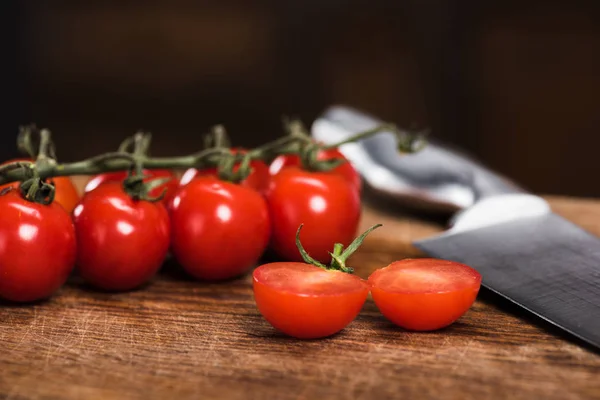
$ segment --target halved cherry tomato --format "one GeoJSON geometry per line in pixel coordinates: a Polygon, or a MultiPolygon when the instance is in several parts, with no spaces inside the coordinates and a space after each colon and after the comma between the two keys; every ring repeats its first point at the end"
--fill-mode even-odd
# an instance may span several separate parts
{"type": "Polygon", "coordinates": [[[384,316],[394,323],[406,329],[420,331],[427,331],[439,329],[450,325],[460,317],[470,308],[477,296],[481,282],[481,275],[474,269],[466,265],[450,261],[427,258],[422,259],[407,259],[395,262],[386,267],[373,272],[368,280],[371,285],[371,292],[374,301],[384,316]]]}
{"type": "Polygon", "coordinates": [[[330,260],[330,252],[337,241],[346,247],[355,236],[361,212],[360,203],[360,196],[357,190],[341,176],[330,172],[309,172],[296,167],[287,167],[273,177],[270,188],[266,195],[272,222],[271,248],[278,255],[288,261],[303,261],[295,244],[295,236],[298,226],[303,224],[302,241],[307,252],[318,261],[325,263],[330,260]]]}
{"type": "MultiPolygon", "coordinates": [[[[329,160],[339,158],[347,161],[329,172],[331,172],[342,176],[355,188],[360,191],[362,186],[362,181],[359,174],[352,165],[338,149],[328,149],[319,151],[317,158],[319,160],[329,160]]],[[[289,154],[291,155],[281,155],[274,159],[269,166],[269,173],[272,175],[276,175],[281,172],[284,168],[295,166],[297,167],[301,165],[300,159],[298,155],[289,154]]]]}
{"type": "Polygon", "coordinates": [[[320,338],[332,335],[340,331],[357,317],[370,291],[367,282],[357,276],[339,271],[330,271],[309,264],[290,262],[276,262],[261,266],[253,271],[253,283],[254,297],[259,311],[269,323],[279,330],[293,337],[304,339],[320,338]]]}
{"type": "Polygon", "coordinates": [[[169,207],[172,226],[171,247],[172,253],[185,270],[194,277],[207,280],[221,280],[239,276],[256,264],[268,245],[270,230],[269,214],[266,202],[262,195],[253,189],[221,180],[211,176],[200,176],[178,190],[169,207]]]}
{"type": "Polygon", "coordinates": [[[12,188],[0,196],[0,212],[1,216],[0,231],[0,298],[17,302],[28,302],[48,298],[64,284],[75,264],[76,250],[75,230],[69,215],[61,206],[54,202],[48,205],[43,205],[25,200],[17,189],[12,188]]]}
{"type": "Polygon", "coordinates": [[[85,195],[73,213],[73,218],[77,233],[77,266],[83,278],[93,286],[109,291],[122,291],[134,289],[150,280],[163,263],[168,251],[170,235],[168,214],[164,205],[160,202],[152,202],[141,200],[133,200],[124,190],[120,182],[106,182],[85,195]]]}
{"type": "MultiPolygon", "coordinates": [[[[169,181],[153,189],[149,194],[153,197],[159,196],[166,188],[165,195],[161,202],[166,205],[169,203],[178,187],[177,179],[174,172],[169,170],[155,169],[150,170],[144,170],[143,172],[147,177],[143,180],[146,182],[160,178],[171,178],[169,181]]],[[[86,193],[90,192],[105,182],[117,182],[122,183],[128,175],[128,171],[115,171],[94,176],[86,185],[84,191],[86,193]]]]}
{"type": "MultiPolygon", "coordinates": [[[[265,193],[268,188],[270,182],[269,167],[261,160],[253,160],[250,164],[251,171],[247,178],[239,184],[254,189],[261,193],[265,193]]],[[[201,170],[200,171],[194,168],[190,168],[184,172],[179,182],[180,186],[185,186],[197,176],[212,176],[217,177],[217,168],[209,168],[201,170]]],[[[231,148],[232,153],[237,153],[244,154],[247,152],[245,149],[231,148]]],[[[240,164],[238,163],[233,167],[234,172],[238,170],[240,164]]]]}
{"type": "MultiPolygon", "coordinates": [[[[54,184],[55,188],[55,194],[54,201],[59,204],[70,214],[79,201],[80,197],[75,186],[70,178],[65,176],[66,177],[54,177],[47,180],[54,184]]],[[[0,186],[0,190],[6,187],[10,187],[19,188],[19,182],[14,182],[12,183],[0,186]]],[[[20,161],[31,161],[31,159],[15,159],[4,162],[4,164],[20,161]]]]}

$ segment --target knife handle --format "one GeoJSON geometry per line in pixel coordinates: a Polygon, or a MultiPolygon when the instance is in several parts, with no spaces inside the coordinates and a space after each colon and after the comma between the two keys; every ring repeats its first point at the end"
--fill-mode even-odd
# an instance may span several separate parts
{"type": "MultiPolygon", "coordinates": [[[[392,133],[384,132],[358,142],[341,146],[340,150],[351,162],[369,186],[386,194],[418,201],[434,206],[450,206],[457,210],[464,209],[487,197],[503,194],[526,193],[519,186],[485,167],[466,155],[434,141],[430,141],[422,150],[414,154],[402,155],[397,152],[397,139],[392,133]]],[[[374,128],[383,122],[372,116],[346,106],[333,106],[326,110],[312,125],[312,135],[317,140],[329,144],[345,139],[359,132],[374,128]]]]}

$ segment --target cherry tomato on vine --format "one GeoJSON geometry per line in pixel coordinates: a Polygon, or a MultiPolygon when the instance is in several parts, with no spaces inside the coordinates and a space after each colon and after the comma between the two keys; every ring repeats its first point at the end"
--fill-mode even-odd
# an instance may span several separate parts
{"type": "Polygon", "coordinates": [[[0,225],[0,298],[17,302],[29,302],[48,298],[60,288],[66,281],[75,264],[76,250],[76,240],[74,227],[69,215],[61,206],[54,202],[48,205],[31,202],[23,198],[17,189],[12,188],[0,196],[0,209],[2,223],[0,225]]]}
{"type": "Polygon", "coordinates": [[[253,189],[221,180],[210,176],[200,176],[179,189],[171,203],[170,210],[172,229],[171,251],[177,260],[188,273],[197,278],[208,280],[222,280],[241,275],[257,263],[267,247],[270,233],[270,223],[267,205],[263,196],[253,189]]]}
{"type": "MultiPolygon", "coordinates": [[[[355,188],[360,191],[363,183],[359,174],[352,165],[338,149],[327,149],[319,151],[317,158],[319,160],[329,160],[339,158],[347,161],[329,172],[338,174],[342,176],[355,188]]],[[[293,166],[300,167],[301,163],[299,156],[294,154],[287,155],[281,155],[274,159],[269,166],[269,173],[272,175],[276,175],[279,173],[285,168],[293,166]]]]}
{"type": "MultiPolygon", "coordinates": [[[[247,178],[239,184],[254,189],[263,194],[267,189],[270,182],[269,167],[261,160],[252,160],[250,164],[251,171],[247,178]]],[[[180,180],[180,186],[184,186],[198,176],[217,176],[217,168],[209,168],[201,170],[200,171],[194,168],[190,168],[185,171],[180,180]]],[[[247,152],[245,149],[231,148],[232,153],[237,153],[244,154],[247,152]]],[[[238,162],[233,169],[234,172],[238,170],[240,165],[238,162]]]]}
{"type": "MultiPolygon", "coordinates": [[[[147,177],[143,180],[146,182],[160,178],[171,178],[169,181],[153,189],[149,194],[154,197],[158,196],[166,189],[165,195],[161,201],[165,205],[169,203],[178,187],[177,179],[173,171],[161,169],[153,169],[151,170],[144,170],[143,172],[147,177]]],[[[86,193],[91,192],[102,184],[108,182],[117,182],[122,183],[128,175],[128,171],[117,171],[113,172],[105,173],[94,176],[86,185],[84,191],[86,193]]]]}
{"type": "Polygon", "coordinates": [[[297,227],[303,223],[302,241],[307,251],[312,257],[321,262],[327,262],[330,258],[329,252],[337,241],[347,246],[356,234],[361,212],[359,192],[339,174],[327,172],[309,172],[296,167],[287,167],[273,177],[270,188],[266,195],[271,216],[272,226],[271,248],[278,255],[288,261],[301,261],[302,259],[296,247],[294,238],[297,227]]]}
{"type": "Polygon", "coordinates": [[[371,285],[371,292],[374,301],[384,316],[394,323],[406,329],[418,331],[427,331],[439,329],[448,326],[464,314],[472,305],[479,291],[481,282],[481,275],[471,267],[455,262],[436,259],[427,258],[423,259],[407,259],[395,262],[386,267],[373,272],[368,280],[371,285]]]}
{"type": "Polygon", "coordinates": [[[277,262],[263,265],[254,270],[253,277],[254,296],[258,309],[267,321],[277,329],[293,337],[304,339],[311,339],[329,336],[340,331],[356,318],[366,300],[369,290],[368,283],[357,276],[338,271],[328,271],[316,266],[294,262],[277,262]]]}
{"type": "Polygon", "coordinates": [[[83,279],[93,286],[102,289],[112,291],[124,291],[136,288],[149,281],[162,265],[169,249],[170,227],[168,214],[164,205],[160,202],[153,202],[132,199],[125,191],[120,182],[106,182],[85,195],[73,213],[73,218],[77,234],[77,267],[83,279]]]}
{"type": "MultiPolygon", "coordinates": [[[[79,201],[80,197],[78,192],[70,177],[54,177],[47,180],[54,184],[55,188],[55,193],[54,202],[59,204],[70,214],[79,201]]],[[[0,186],[0,190],[6,187],[12,187],[19,188],[19,182],[14,182],[12,183],[0,186]]],[[[31,159],[14,159],[5,162],[4,164],[20,161],[31,161],[31,159]]]]}

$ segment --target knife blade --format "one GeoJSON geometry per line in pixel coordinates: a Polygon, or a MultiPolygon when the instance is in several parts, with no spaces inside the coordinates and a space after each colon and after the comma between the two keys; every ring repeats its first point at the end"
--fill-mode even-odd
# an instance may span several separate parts
{"type": "MultiPolygon", "coordinates": [[[[478,270],[482,276],[482,286],[498,294],[531,313],[600,349],[600,239],[569,221],[555,214],[544,200],[527,192],[510,180],[497,174],[461,153],[434,142],[418,153],[401,156],[396,152],[395,135],[384,133],[359,142],[343,145],[340,149],[363,177],[366,184],[377,191],[402,201],[433,209],[443,208],[454,212],[447,230],[437,236],[414,242],[414,245],[430,256],[465,263],[478,270]]],[[[377,118],[349,107],[333,106],[314,122],[311,130],[314,138],[328,144],[381,124],[377,118]]]]}

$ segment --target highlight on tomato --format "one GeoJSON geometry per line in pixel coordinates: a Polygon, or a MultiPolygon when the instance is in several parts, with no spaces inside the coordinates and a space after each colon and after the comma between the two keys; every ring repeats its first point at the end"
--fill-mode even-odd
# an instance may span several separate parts
{"type": "Polygon", "coordinates": [[[30,302],[49,298],[65,283],[75,263],[76,251],[76,242],[74,226],[68,213],[57,203],[43,204],[25,199],[18,188],[6,187],[0,193],[0,206],[2,223],[0,225],[0,298],[15,302],[30,302]]]}
{"type": "Polygon", "coordinates": [[[255,190],[248,187],[219,179],[213,176],[199,176],[178,190],[169,207],[171,222],[171,251],[177,261],[189,274],[198,279],[216,281],[233,278],[243,274],[256,265],[268,245],[271,227],[269,212],[265,198],[255,190]]]}
{"type": "Polygon", "coordinates": [[[302,242],[308,253],[319,262],[326,263],[330,258],[329,252],[337,241],[345,246],[349,245],[355,236],[358,228],[361,211],[360,196],[357,190],[341,176],[330,172],[314,172],[295,167],[287,167],[272,178],[271,185],[266,197],[271,215],[272,225],[271,249],[280,257],[287,261],[303,261],[294,241],[296,230],[300,223],[304,225],[302,242]]]}
{"type": "MultiPolygon", "coordinates": [[[[145,183],[161,178],[170,178],[162,184],[152,189],[152,191],[148,194],[153,197],[159,197],[164,191],[164,195],[161,201],[165,205],[169,204],[179,185],[175,174],[173,171],[165,169],[147,169],[143,170],[144,180],[145,183]]],[[[102,184],[108,182],[116,182],[123,183],[130,173],[127,171],[114,171],[116,172],[111,172],[99,174],[91,178],[87,183],[84,189],[84,193],[91,192],[102,184]]]]}
{"type": "Polygon", "coordinates": [[[164,205],[159,201],[155,202],[136,197],[136,193],[129,193],[121,182],[106,182],[85,195],[73,213],[73,218],[77,234],[77,268],[83,279],[93,287],[109,291],[125,291],[135,289],[150,281],[162,264],[169,250],[170,228],[168,214],[164,205]]]}
{"type": "MultiPolygon", "coordinates": [[[[254,189],[260,193],[264,193],[267,191],[270,181],[269,167],[262,160],[257,159],[250,161],[250,173],[243,181],[239,183],[240,185],[254,189]]],[[[199,170],[195,168],[188,168],[183,174],[179,182],[179,186],[185,186],[195,178],[199,176],[211,176],[218,177],[218,172],[216,167],[199,170]]],[[[235,155],[240,154],[246,154],[248,150],[241,148],[231,148],[231,153],[235,155]]],[[[240,168],[241,162],[237,162],[233,168],[233,172],[237,172],[240,168]]]]}
{"type": "MultiPolygon", "coordinates": [[[[329,149],[320,149],[317,154],[317,161],[325,161],[337,159],[345,160],[344,162],[330,171],[332,173],[340,175],[356,189],[360,192],[362,187],[362,180],[360,175],[352,165],[350,161],[336,148],[329,149]]],[[[277,175],[284,169],[290,167],[301,167],[301,161],[299,156],[295,154],[289,154],[287,155],[281,155],[275,158],[269,165],[269,173],[272,175],[277,175]]]]}
{"type": "Polygon", "coordinates": [[[395,324],[408,330],[421,331],[431,331],[446,327],[454,322],[469,310],[477,296],[481,283],[481,275],[474,269],[468,266],[457,262],[428,258],[408,259],[395,262],[372,273],[368,280],[371,286],[372,297],[378,308],[386,318],[395,324]]]}
{"type": "Polygon", "coordinates": [[[304,262],[275,262],[262,265],[253,271],[253,287],[254,297],[258,310],[273,327],[290,336],[301,339],[314,339],[330,336],[341,331],[354,320],[362,308],[369,293],[369,285],[366,281],[351,273],[354,271],[346,266],[346,260],[359,248],[367,234],[382,225],[378,224],[369,229],[357,238],[345,249],[342,244],[336,243],[333,247],[330,264],[326,266],[310,256],[304,248],[300,240],[301,225],[297,228],[296,239],[297,248],[304,262]]]}

